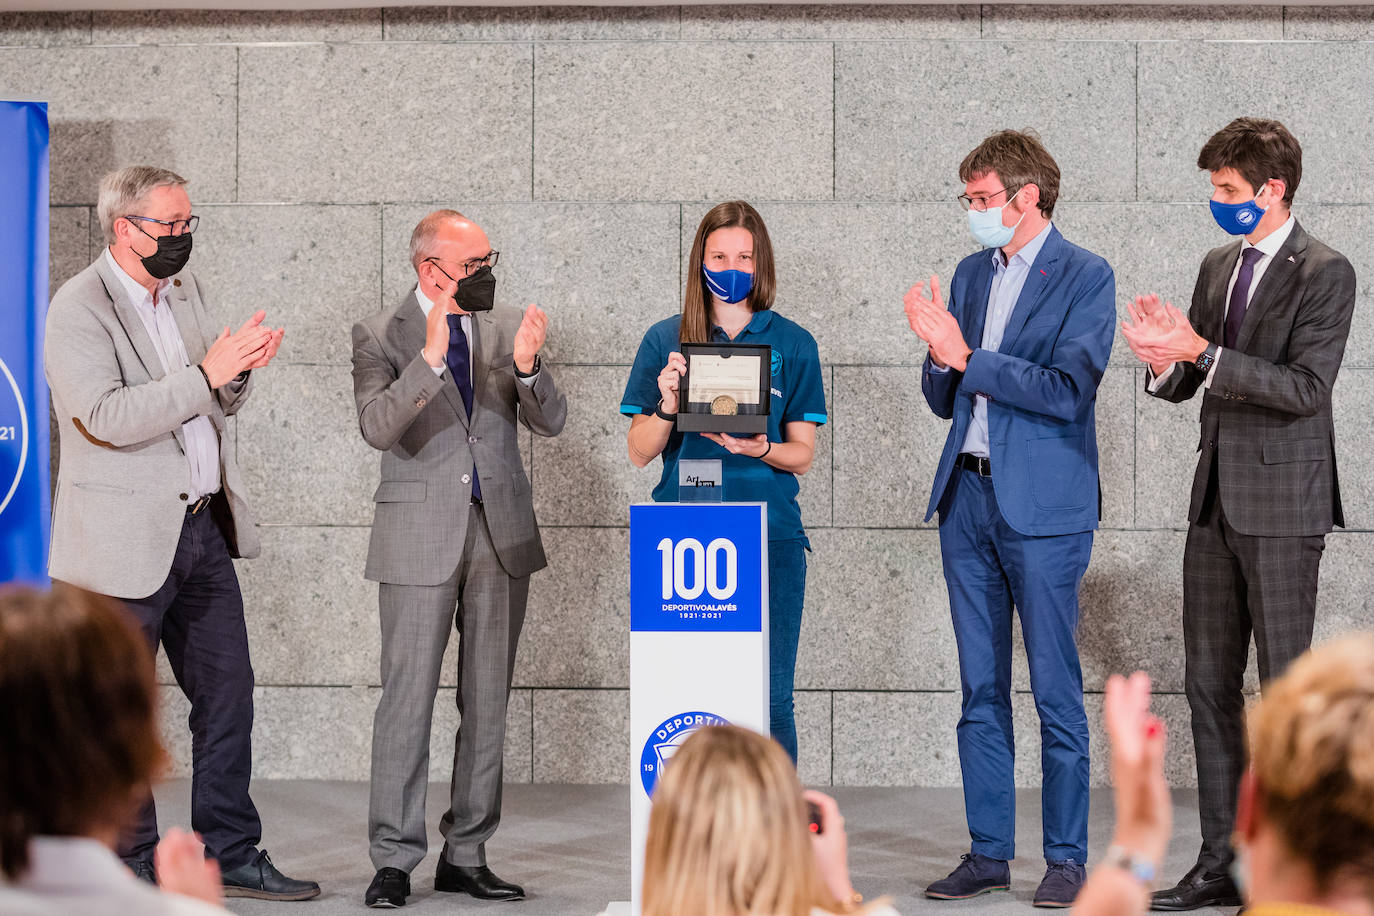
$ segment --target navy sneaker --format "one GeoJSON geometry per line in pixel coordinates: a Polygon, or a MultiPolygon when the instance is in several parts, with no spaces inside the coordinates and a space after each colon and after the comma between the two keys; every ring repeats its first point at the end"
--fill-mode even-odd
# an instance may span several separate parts
{"type": "Polygon", "coordinates": [[[1033,906],[1059,908],[1070,907],[1074,902],[1086,879],[1086,868],[1070,858],[1061,862],[1053,862],[1048,864],[1046,873],[1033,898],[1033,906]]]}
{"type": "Polygon", "coordinates": [[[926,888],[925,895],[929,898],[951,900],[969,898],[993,891],[1008,890],[1010,885],[1008,861],[990,858],[976,853],[962,855],[960,865],[947,877],[933,883],[926,888]]]}

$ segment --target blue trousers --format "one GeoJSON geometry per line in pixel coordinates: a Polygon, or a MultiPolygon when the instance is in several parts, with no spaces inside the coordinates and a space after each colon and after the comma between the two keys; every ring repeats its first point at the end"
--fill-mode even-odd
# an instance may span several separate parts
{"type": "Polygon", "coordinates": [[[770,732],[796,763],[798,744],[794,714],[793,686],[805,589],[807,540],[800,538],[769,542],[769,622],[770,694],[770,732]]]}
{"type": "Polygon", "coordinates": [[[1029,665],[1032,690],[1041,725],[1043,848],[1046,861],[1086,863],[1089,771],[1089,741],[1076,639],[1079,585],[1089,563],[1093,532],[1034,538],[1020,534],[1007,525],[997,505],[992,479],[959,469],[941,511],[940,542],[961,671],[962,712],[957,731],[967,819],[974,853],[1002,860],[1014,859],[1015,796],[1013,727],[1011,701],[1012,610],[1018,608],[1029,665]]]}

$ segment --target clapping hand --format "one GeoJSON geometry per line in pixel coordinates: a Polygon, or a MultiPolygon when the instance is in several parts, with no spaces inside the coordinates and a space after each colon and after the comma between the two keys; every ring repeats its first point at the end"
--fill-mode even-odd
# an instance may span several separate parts
{"type": "Polygon", "coordinates": [[[934,274],[930,278],[930,292],[927,296],[926,284],[918,282],[911,287],[904,297],[904,308],[910,327],[929,347],[931,358],[937,365],[963,371],[971,354],[956,320],[949,312],[941,295],[938,277],[934,274]]]}
{"type": "Polygon", "coordinates": [[[1137,358],[1149,365],[1156,376],[1163,374],[1175,361],[1193,362],[1205,349],[1208,342],[1196,333],[1185,315],[1170,302],[1161,303],[1159,297],[1154,293],[1138,297],[1127,306],[1130,320],[1121,322],[1123,336],[1137,358]]]}
{"type": "MultiPolygon", "coordinates": [[[[275,329],[264,328],[269,332],[270,336],[258,359],[257,359],[245,368],[249,369],[257,369],[266,367],[277,354],[284,335],[284,327],[275,329]]],[[[259,328],[265,318],[265,311],[259,309],[240,329],[238,333],[242,334],[254,328],[259,328]]]]}
{"type": "Polygon", "coordinates": [[[533,371],[536,357],[546,340],[549,319],[546,313],[533,303],[527,307],[514,339],[514,364],[521,373],[528,375],[533,371]]]}

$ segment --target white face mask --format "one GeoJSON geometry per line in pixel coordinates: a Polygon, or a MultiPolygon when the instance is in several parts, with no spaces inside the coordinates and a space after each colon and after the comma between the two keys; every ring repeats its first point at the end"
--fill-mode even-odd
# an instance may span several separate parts
{"type": "Polygon", "coordinates": [[[967,214],[971,234],[978,243],[989,248],[1000,248],[1011,241],[1020,222],[1024,219],[1025,211],[1013,226],[1005,226],[1002,219],[1003,207],[989,207],[982,211],[970,209],[967,214]]]}

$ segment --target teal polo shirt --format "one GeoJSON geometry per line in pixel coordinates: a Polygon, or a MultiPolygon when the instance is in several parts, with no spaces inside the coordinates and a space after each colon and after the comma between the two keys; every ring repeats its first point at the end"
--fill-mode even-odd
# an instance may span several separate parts
{"type": "MultiPolygon", "coordinates": [[[[797,499],[799,484],[795,474],[774,468],[758,458],[733,454],[696,432],[683,433],[674,429],[662,454],[663,474],[651,497],[659,502],[678,500],[679,461],[686,459],[720,459],[723,463],[723,500],[730,502],[766,502],[770,541],[806,538],[797,499]]],[[[773,352],[768,439],[781,443],[784,423],[802,421],[823,424],[828,420],[818,347],[812,335],[798,324],[770,310],[757,312],[732,342],[770,345],[773,352]]],[[[646,333],[634,361],[619,410],[623,415],[652,414],[661,396],[656,382],[671,353],[679,351],[680,314],[653,324],[646,333]]],[[[712,327],[711,341],[730,341],[719,327],[712,327]]]]}

